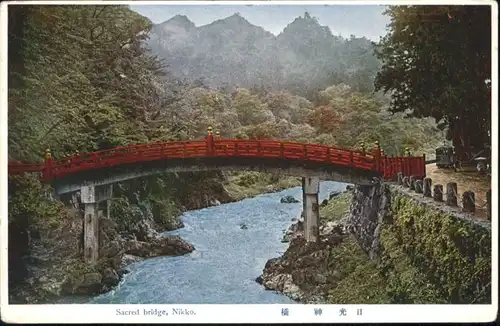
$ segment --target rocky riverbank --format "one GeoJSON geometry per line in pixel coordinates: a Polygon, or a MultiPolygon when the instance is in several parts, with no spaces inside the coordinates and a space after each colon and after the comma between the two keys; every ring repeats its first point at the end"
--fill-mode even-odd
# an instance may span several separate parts
{"type": "MultiPolygon", "coordinates": [[[[182,178],[175,176],[173,185],[160,187],[163,192],[169,189],[183,189],[178,196],[167,193],[157,197],[151,197],[150,190],[153,185],[151,181],[131,183],[117,186],[116,193],[111,206],[111,214],[106,214],[105,207],[100,207],[99,216],[100,260],[94,265],[89,265],[83,262],[83,223],[82,208],[66,200],[59,201],[52,197],[49,189],[38,189],[39,183],[34,179],[15,182],[23,184],[23,189],[32,189],[33,193],[28,198],[43,198],[33,201],[34,210],[16,212],[17,216],[29,216],[27,220],[17,220],[9,219],[9,297],[11,303],[48,303],[58,301],[58,298],[70,295],[94,295],[107,292],[117,285],[128,271],[127,265],[150,257],[183,255],[192,252],[195,248],[181,238],[172,236],[162,237],[160,232],[183,228],[182,222],[178,219],[183,211],[217,205],[237,200],[235,194],[226,188],[225,176],[216,175],[210,180],[189,176],[191,183],[187,184],[182,178]]],[[[19,207],[27,207],[24,200],[19,202],[19,207]]],[[[243,186],[253,191],[254,184],[243,186]]],[[[264,178],[266,182],[273,184],[275,180],[264,178]]],[[[12,207],[18,207],[14,201],[12,207]]]]}
{"type": "MultiPolygon", "coordinates": [[[[10,290],[10,299],[12,303],[37,303],[50,302],[60,296],[73,295],[94,295],[106,292],[118,285],[124,274],[128,273],[126,266],[134,262],[147,258],[159,256],[175,256],[187,254],[193,251],[194,247],[178,236],[161,236],[150,219],[142,220],[135,230],[127,232],[120,232],[117,223],[111,219],[101,217],[99,221],[100,243],[100,260],[94,265],[85,264],[81,259],[83,254],[81,243],[77,240],[82,228],[80,223],[72,223],[63,228],[62,233],[56,235],[57,231],[47,232],[43,231],[36,240],[32,241],[32,250],[26,261],[27,275],[23,282],[10,290]]],[[[77,213],[73,212],[74,216],[68,216],[69,220],[78,221],[77,213]]]]}
{"type": "Polygon", "coordinates": [[[304,303],[322,302],[336,280],[340,279],[342,275],[334,268],[330,268],[329,260],[330,250],[334,247],[342,243],[348,236],[345,231],[345,221],[327,221],[320,226],[320,243],[306,243],[304,236],[303,221],[304,220],[300,219],[288,229],[284,235],[283,242],[290,242],[289,248],[281,257],[270,259],[266,264],[263,273],[260,277],[260,282],[266,289],[280,292],[297,301],[304,303]]]}
{"type": "MultiPolygon", "coordinates": [[[[204,187],[193,187],[184,191],[191,195],[176,202],[169,201],[169,194],[165,194],[165,200],[157,202],[144,195],[147,185],[143,185],[131,191],[131,186],[117,191],[119,196],[112,201],[110,214],[105,214],[105,209],[99,211],[99,261],[95,264],[90,265],[83,262],[83,224],[82,207],[67,200],[60,201],[53,198],[49,189],[36,189],[42,196],[41,200],[33,202],[37,209],[18,216],[34,215],[9,224],[9,302],[17,304],[49,303],[69,295],[96,295],[109,291],[120,282],[124,274],[128,273],[126,266],[143,259],[159,256],[177,256],[192,252],[196,248],[178,236],[161,236],[160,232],[173,230],[184,226],[179,218],[183,211],[226,203],[233,200],[217,179],[207,181],[204,187]],[[120,197],[120,192],[131,195],[127,197],[120,197]]],[[[33,185],[39,185],[35,180],[21,180],[21,184],[29,182],[33,185]]]]}
{"type": "Polygon", "coordinates": [[[329,201],[322,202],[320,226],[320,241],[316,243],[306,243],[304,236],[303,221],[302,216],[284,233],[283,242],[290,242],[288,249],[281,257],[270,259],[266,264],[262,275],[256,280],[267,289],[280,292],[301,303],[334,303],[343,301],[344,293],[349,292],[359,267],[370,269],[375,267],[353,238],[349,233],[347,221],[350,200],[352,196],[352,187],[343,193],[332,194],[329,201]]]}
{"type": "Polygon", "coordinates": [[[491,302],[491,234],[488,225],[475,221],[465,219],[463,215],[453,214],[425,198],[416,196],[399,187],[386,184],[380,184],[370,188],[360,187],[337,196],[320,208],[320,243],[305,243],[302,221],[298,221],[286,232],[284,241],[290,241],[289,247],[282,256],[268,261],[259,280],[266,289],[280,292],[299,302],[308,303],[359,304],[407,304],[486,303],[491,302]]]}

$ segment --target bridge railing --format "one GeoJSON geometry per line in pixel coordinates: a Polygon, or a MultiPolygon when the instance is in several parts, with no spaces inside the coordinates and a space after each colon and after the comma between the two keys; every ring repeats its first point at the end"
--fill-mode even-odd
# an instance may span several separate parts
{"type": "Polygon", "coordinates": [[[419,177],[426,177],[426,172],[425,155],[421,156],[407,156],[391,157],[383,156],[381,161],[383,174],[384,179],[391,179],[396,178],[398,172],[402,172],[406,176],[413,175],[419,177]]]}
{"type": "Polygon", "coordinates": [[[160,142],[145,144],[137,144],[124,146],[66,157],[55,160],[51,158],[50,153],[46,154],[45,163],[9,163],[9,174],[15,174],[29,172],[42,172],[45,180],[49,181],[62,176],[83,171],[120,165],[169,159],[186,158],[221,157],[251,157],[278,158],[292,160],[299,160],[344,166],[353,168],[380,172],[386,180],[393,178],[401,171],[405,175],[425,176],[425,157],[404,156],[400,157],[387,157],[382,153],[378,144],[372,152],[339,148],[334,146],[272,140],[247,140],[215,138],[210,134],[207,138],[199,140],[160,142]]]}
{"type": "Polygon", "coordinates": [[[205,157],[207,154],[207,147],[205,139],[195,141],[177,141],[123,146],[111,149],[98,151],[69,157],[63,159],[55,160],[52,167],[52,176],[57,177],[68,174],[96,168],[111,167],[124,164],[146,162],[165,159],[180,158],[188,158],[205,157]]]}
{"type": "Polygon", "coordinates": [[[330,146],[322,145],[298,143],[294,142],[286,142],[275,140],[248,140],[218,139],[214,141],[213,156],[236,157],[254,157],[277,158],[296,160],[303,160],[331,164],[335,164],[363,169],[372,170],[374,166],[374,160],[373,156],[354,150],[348,150],[330,146]]]}
{"type": "Polygon", "coordinates": [[[52,178],[86,170],[97,168],[110,167],[130,163],[148,162],[158,160],[180,158],[225,157],[254,157],[277,158],[312,161],[349,166],[361,169],[374,170],[375,156],[355,150],[348,150],[330,146],[289,142],[283,142],[271,140],[245,140],[219,139],[211,141],[206,139],[204,140],[167,142],[124,146],[120,147],[72,156],[52,161],[50,177],[52,178]]]}
{"type": "Polygon", "coordinates": [[[17,174],[31,172],[43,172],[45,168],[45,164],[43,163],[33,163],[13,162],[9,162],[8,165],[8,173],[11,174],[17,174]]]}

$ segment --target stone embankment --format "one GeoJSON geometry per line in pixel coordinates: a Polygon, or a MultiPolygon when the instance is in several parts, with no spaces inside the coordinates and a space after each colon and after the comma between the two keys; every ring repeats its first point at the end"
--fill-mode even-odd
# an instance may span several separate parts
{"type": "Polygon", "coordinates": [[[281,292],[293,299],[305,303],[357,303],[472,304],[491,303],[491,226],[489,221],[475,219],[471,192],[463,192],[462,207],[457,206],[456,185],[451,183],[446,186],[446,202],[442,197],[441,186],[435,187],[434,197],[429,190],[431,182],[427,180],[415,182],[416,188],[406,177],[402,185],[387,183],[377,183],[369,187],[359,186],[349,190],[350,194],[339,196],[345,203],[334,219],[336,198],[322,206],[327,210],[320,220],[320,241],[316,243],[305,243],[302,219],[292,225],[286,233],[283,241],[291,244],[282,256],[268,261],[261,276],[256,280],[267,289],[281,292]]]}

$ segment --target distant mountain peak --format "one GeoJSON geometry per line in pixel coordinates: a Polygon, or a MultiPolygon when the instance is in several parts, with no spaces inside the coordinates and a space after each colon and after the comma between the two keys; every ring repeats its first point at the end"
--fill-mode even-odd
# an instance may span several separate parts
{"type": "Polygon", "coordinates": [[[328,26],[324,26],[320,24],[317,18],[312,16],[307,12],[305,12],[303,17],[299,16],[286,26],[282,32],[280,33],[280,37],[283,37],[285,35],[296,35],[297,33],[305,35],[309,33],[311,37],[317,37],[322,34],[325,37],[333,37],[330,30],[328,26]]]}
{"type": "Polygon", "coordinates": [[[178,15],[153,28],[151,37],[147,42],[153,53],[165,62],[171,75],[191,83],[198,83],[213,87],[242,87],[249,88],[255,85],[264,85],[269,88],[286,89],[303,94],[307,93],[306,89],[354,80],[351,76],[352,71],[362,71],[367,77],[366,85],[370,84],[373,76],[378,69],[378,61],[371,53],[371,44],[357,42],[355,47],[345,44],[344,39],[332,35],[329,28],[320,24],[317,19],[308,13],[303,13],[293,21],[277,36],[250,22],[239,13],[231,13],[225,17],[197,27],[185,15],[178,15]]]}
{"type": "Polygon", "coordinates": [[[188,17],[184,15],[177,15],[162,23],[161,25],[169,24],[174,24],[180,26],[181,26],[187,29],[196,27],[195,26],[195,24],[191,21],[190,21],[188,17]]]}
{"type": "Polygon", "coordinates": [[[229,16],[225,19],[238,19],[245,20],[245,18],[243,18],[239,12],[236,12],[230,16],[229,16]]]}
{"type": "Polygon", "coordinates": [[[247,20],[238,13],[235,13],[230,16],[226,17],[227,18],[217,20],[207,25],[201,26],[200,25],[200,29],[210,29],[214,28],[217,30],[228,30],[237,31],[246,30],[244,31],[253,30],[260,30],[265,31],[262,27],[254,25],[247,20]]]}
{"type": "Polygon", "coordinates": [[[222,20],[223,21],[229,23],[241,23],[249,25],[251,25],[251,23],[247,21],[244,17],[242,17],[240,13],[234,13],[234,14],[222,20]]]}

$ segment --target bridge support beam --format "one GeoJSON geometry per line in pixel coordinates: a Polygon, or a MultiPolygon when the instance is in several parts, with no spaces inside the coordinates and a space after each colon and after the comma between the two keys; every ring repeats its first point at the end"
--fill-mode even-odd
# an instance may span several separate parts
{"type": "Polygon", "coordinates": [[[93,263],[98,260],[99,244],[99,239],[98,235],[99,223],[97,212],[97,206],[98,202],[96,199],[95,186],[81,186],[81,200],[84,205],[84,260],[88,263],[93,263]]]}
{"type": "Polygon", "coordinates": [[[106,201],[106,216],[109,220],[111,217],[110,213],[111,209],[111,200],[109,199],[107,200],[106,201]]]}
{"type": "Polygon", "coordinates": [[[112,197],[112,185],[108,185],[100,187],[96,187],[92,185],[81,186],[81,200],[84,205],[84,260],[88,263],[95,263],[99,258],[98,254],[99,252],[99,226],[98,203],[102,201],[109,201],[112,197]]]}
{"type": "Polygon", "coordinates": [[[315,177],[302,177],[303,203],[304,225],[304,230],[305,238],[307,242],[319,242],[319,186],[320,182],[319,178],[315,177]]]}

